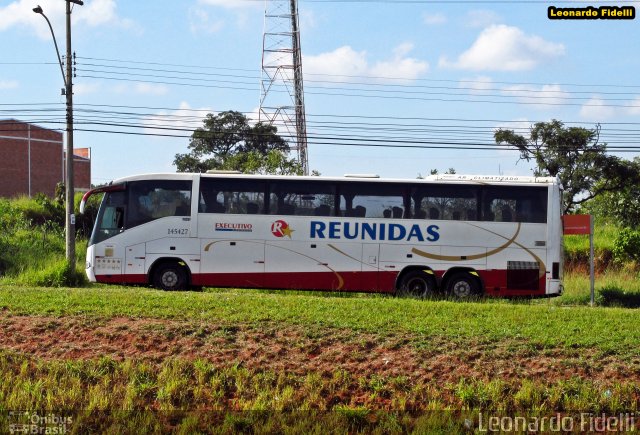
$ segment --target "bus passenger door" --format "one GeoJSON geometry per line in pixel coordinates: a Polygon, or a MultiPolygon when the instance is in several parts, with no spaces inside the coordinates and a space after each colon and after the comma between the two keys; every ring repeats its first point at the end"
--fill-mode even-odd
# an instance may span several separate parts
{"type": "Polygon", "coordinates": [[[264,286],[265,257],[265,248],[264,241],[252,240],[237,240],[201,239],[201,245],[200,280],[202,285],[242,287],[253,287],[258,288],[264,286]]]}

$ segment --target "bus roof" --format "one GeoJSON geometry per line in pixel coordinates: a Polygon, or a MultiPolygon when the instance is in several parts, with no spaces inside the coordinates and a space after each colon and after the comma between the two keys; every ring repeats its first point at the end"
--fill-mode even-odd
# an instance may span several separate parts
{"type": "Polygon", "coordinates": [[[291,179],[316,181],[320,180],[349,182],[366,181],[372,183],[388,182],[395,183],[415,183],[462,184],[510,185],[537,184],[559,184],[559,179],[552,177],[514,176],[502,175],[474,175],[454,174],[432,175],[423,178],[409,179],[387,178],[376,178],[369,175],[356,176],[352,174],[342,177],[308,176],[266,175],[220,173],[209,174],[204,173],[150,173],[129,176],[113,180],[111,184],[117,184],[129,181],[135,181],[159,179],[177,180],[192,179],[195,175],[207,178],[244,179],[287,180],[291,179]]]}

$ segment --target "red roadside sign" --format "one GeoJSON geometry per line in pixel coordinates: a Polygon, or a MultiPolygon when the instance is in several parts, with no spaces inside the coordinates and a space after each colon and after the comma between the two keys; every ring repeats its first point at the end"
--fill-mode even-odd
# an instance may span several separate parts
{"type": "Polygon", "coordinates": [[[563,225],[563,235],[589,235],[589,242],[590,284],[590,290],[591,296],[589,305],[594,306],[595,302],[595,289],[594,254],[593,231],[593,219],[592,215],[562,215],[563,225]]]}
{"type": "Polygon", "coordinates": [[[591,221],[592,215],[562,215],[563,223],[563,234],[567,235],[584,234],[591,234],[592,228],[591,221]]]}

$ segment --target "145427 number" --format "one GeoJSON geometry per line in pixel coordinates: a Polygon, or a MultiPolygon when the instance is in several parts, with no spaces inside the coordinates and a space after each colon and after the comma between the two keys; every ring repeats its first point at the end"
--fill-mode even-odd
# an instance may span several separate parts
{"type": "Polygon", "coordinates": [[[169,228],[168,230],[168,234],[171,235],[187,235],[189,232],[189,230],[184,228],[169,228]]]}

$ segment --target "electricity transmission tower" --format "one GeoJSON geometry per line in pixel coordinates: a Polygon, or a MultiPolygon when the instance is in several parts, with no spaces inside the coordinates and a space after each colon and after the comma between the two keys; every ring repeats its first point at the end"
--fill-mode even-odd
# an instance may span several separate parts
{"type": "Polygon", "coordinates": [[[265,12],[263,38],[261,90],[259,120],[267,123],[276,125],[280,130],[284,130],[290,139],[291,149],[297,152],[298,159],[302,166],[304,175],[308,175],[307,140],[301,55],[297,0],[265,0],[265,12]]]}

